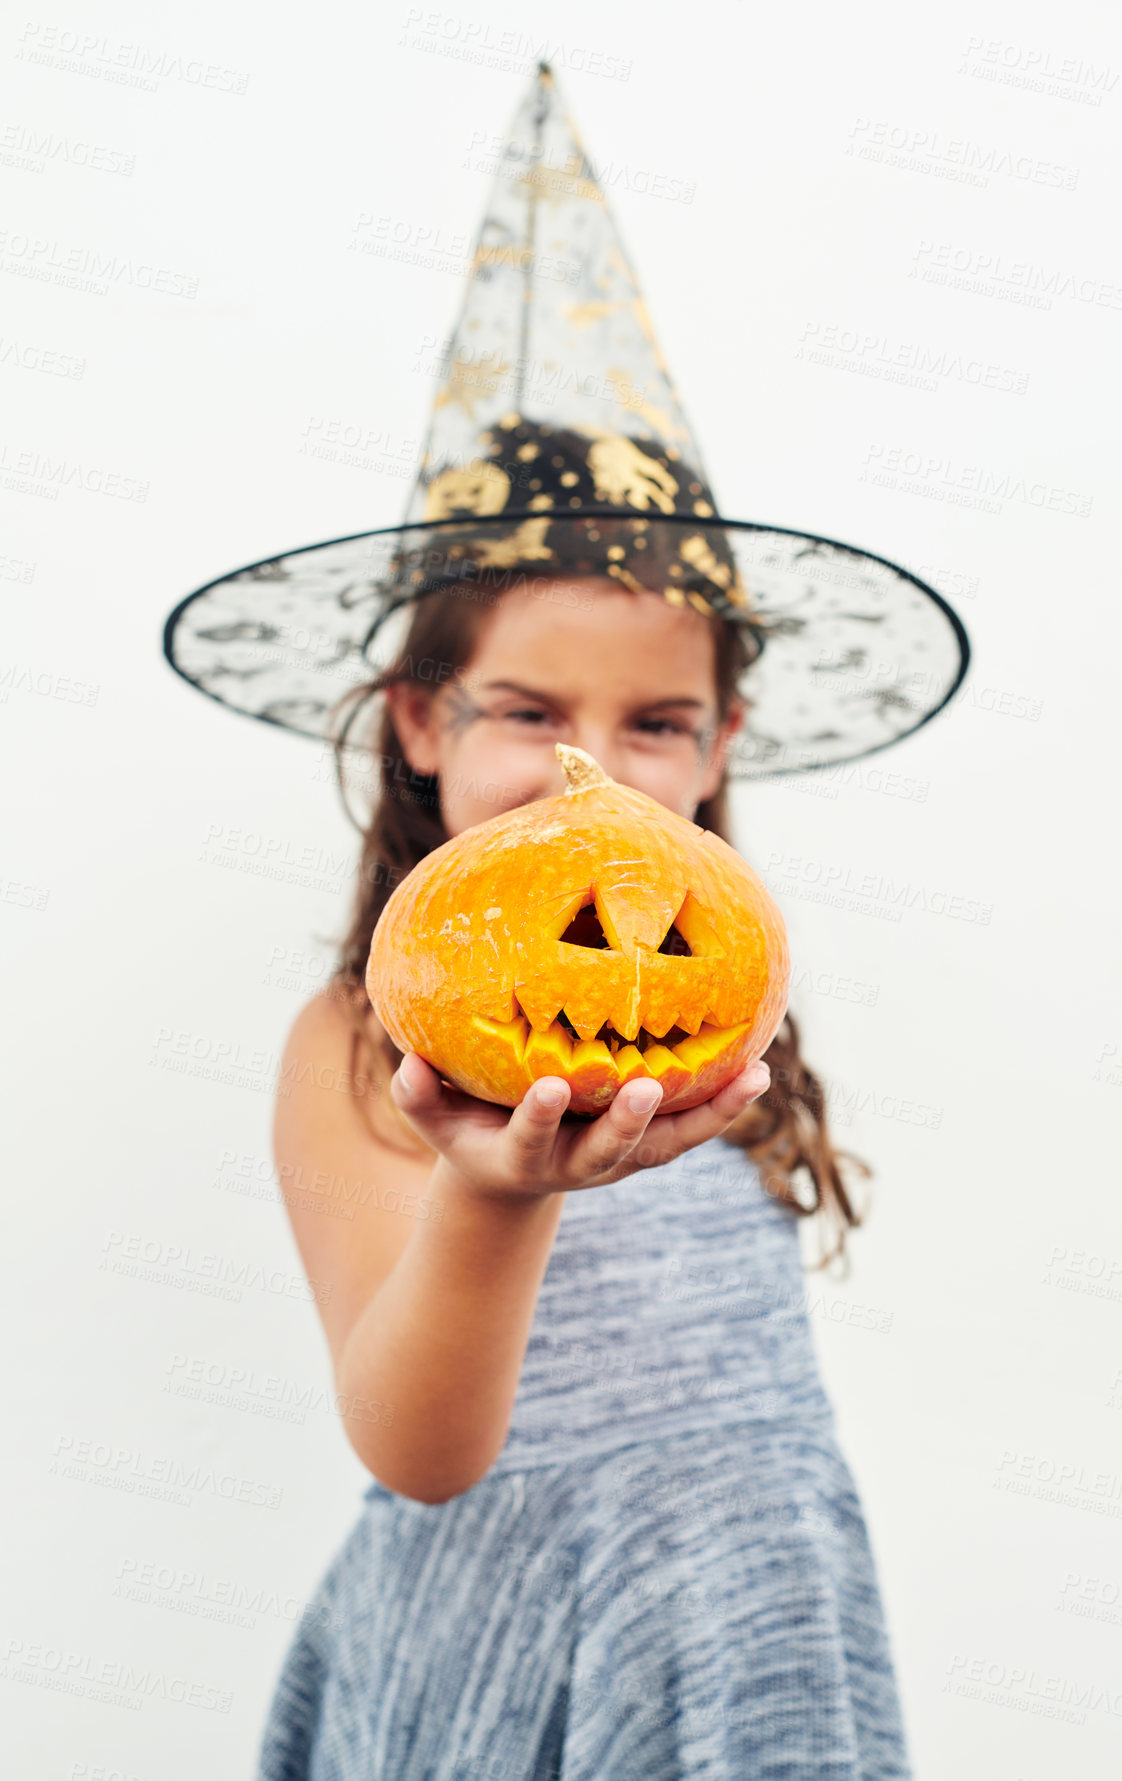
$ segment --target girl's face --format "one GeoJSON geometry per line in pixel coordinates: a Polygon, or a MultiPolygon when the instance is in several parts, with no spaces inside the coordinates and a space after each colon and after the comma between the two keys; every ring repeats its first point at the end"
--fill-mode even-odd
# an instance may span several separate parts
{"type": "Polygon", "coordinates": [[[389,687],[386,694],[408,763],[418,773],[439,775],[442,817],[449,837],[515,806],[563,793],[567,782],[553,745],[559,741],[583,748],[616,780],[648,795],[688,820],[719,786],[725,745],[742,720],[744,710],[736,705],[722,726],[717,723],[714,645],[707,623],[692,607],[676,608],[655,591],[630,592],[607,577],[543,583],[539,592],[521,588],[504,593],[480,631],[472,658],[457,678],[432,691],[408,682],[389,687]]]}

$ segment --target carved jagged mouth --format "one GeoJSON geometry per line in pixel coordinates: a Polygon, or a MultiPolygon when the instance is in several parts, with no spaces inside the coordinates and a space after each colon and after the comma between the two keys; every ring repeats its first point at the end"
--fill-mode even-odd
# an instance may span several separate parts
{"type": "Polygon", "coordinates": [[[503,1038],[513,1047],[519,1059],[554,1057],[559,1062],[591,1061],[595,1054],[593,1047],[601,1048],[600,1055],[623,1067],[661,1074],[674,1059],[694,1070],[743,1032],[746,1023],[726,1028],[702,1022],[695,1033],[677,1024],[659,1036],[640,1026],[635,1037],[630,1040],[609,1023],[604,1023],[590,1040],[584,1040],[563,1010],[544,1030],[535,1030],[515,997],[515,1017],[507,1023],[474,1016],[477,1025],[494,1036],[503,1038]]]}
{"type": "MultiPolygon", "coordinates": [[[[686,1028],[675,1025],[664,1035],[654,1035],[641,1025],[635,1038],[629,1040],[610,1024],[606,1022],[594,1036],[595,1040],[606,1044],[613,1055],[622,1047],[633,1044],[641,1053],[653,1045],[662,1045],[671,1050],[683,1040],[691,1036],[686,1028]]],[[[580,1035],[562,1010],[553,1025],[565,1031],[574,1043],[580,1043],[580,1035]]],[[[516,1000],[516,1007],[519,1013],[523,1012],[516,1000]]]]}
{"type": "Polygon", "coordinates": [[[603,1100],[610,1099],[615,1088],[636,1078],[651,1077],[672,1091],[728,1055],[752,1028],[749,1021],[725,1028],[702,1021],[695,1034],[676,1024],[660,1036],[640,1027],[634,1039],[629,1039],[608,1022],[602,1025],[591,1039],[583,1040],[562,1010],[545,1029],[535,1030],[516,999],[514,1019],[499,1022],[480,1015],[472,1016],[477,1029],[505,1046],[510,1064],[530,1077],[561,1073],[603,1100]]]}

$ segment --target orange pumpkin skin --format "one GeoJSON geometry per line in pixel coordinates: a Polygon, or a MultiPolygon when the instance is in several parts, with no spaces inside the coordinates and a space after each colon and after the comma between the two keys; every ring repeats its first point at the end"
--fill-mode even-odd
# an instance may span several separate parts
{"type": "Polygon", "coordinates": [[[652,1076],[664,1089],[658,1113],[687,1109],[709,1098],[767,1049],[786,1012],[791,962],[783,918],[758,876],[729,844],[638,791],[611,780],[583,750],[557,745],[570,784],[564,794],[514,808],[466,830],[428,854],[391,893],[375,928],[365,982],[372,1006],[397,1048],[418,1053],[452,1084],[483,1100],[514,1107],[541,1075],[557,1075],[569,1083],[571,1112],[600,1114],[625,1081],[652,1076]],[[690,953],[659,950],[664,942],[680,947],[674,928],[690,953]],[[561,938],[587,905],[571,939],[561,938]]]}

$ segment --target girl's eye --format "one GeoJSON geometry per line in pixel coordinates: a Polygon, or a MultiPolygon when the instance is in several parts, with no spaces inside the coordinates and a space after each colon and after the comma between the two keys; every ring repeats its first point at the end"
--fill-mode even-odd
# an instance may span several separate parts
{"type": "Polygon", "coordinates": [[[510,711],[504,714],[508,718],[512,718],[517,720],[528,719],[532,721],[548,719],[548,713],[540,709],[534,708],[528,708],[519,710],[510,711]]]}
{"type": "MultiPolygon", "coordinates": [[[[694,735],[687,725],[668,719],[651,717],[636,719],[636,728],[653,735],[694,735]]],[[[533,727],[554,721],[551,713],[540,708],[518,708],[502,713],[503,719],[528,724],[533,727]]]]}
{"type": "Polygon", "coordinates": [[[658,718],[639,719],[639,726],[653,726],[655,731],[663,733],[680,734],[684,735],[691,733],[685,725],[670,720],[658,718]]]}

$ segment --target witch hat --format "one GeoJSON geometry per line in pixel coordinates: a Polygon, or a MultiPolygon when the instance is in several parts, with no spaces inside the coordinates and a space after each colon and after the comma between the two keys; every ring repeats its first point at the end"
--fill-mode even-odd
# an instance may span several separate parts
{"type": "Polygon", "coordinates": [[[965,677],[970,645],[959,617],[940,594],[901,566],[833,539],[721,516],[689,424],[595,172],[564,110],[550,66],[541,64],[510,130],[474,249],[465,292],[403,523],[283,552],[212,581],[181,600],[165,622],[163,645],[168,662],[192,686],[242,714],[322,740],[334,739],[333,710],[347,688],[373,679],[392,659],[393,618],[430,591],[454,586],[479,595],[526,577],[603,574],[745,627],[752,646],[740,689],[748,710],[727,757],[731,776],[756,779],[854,761],[909,736],[945,706],[965,677]]]}

